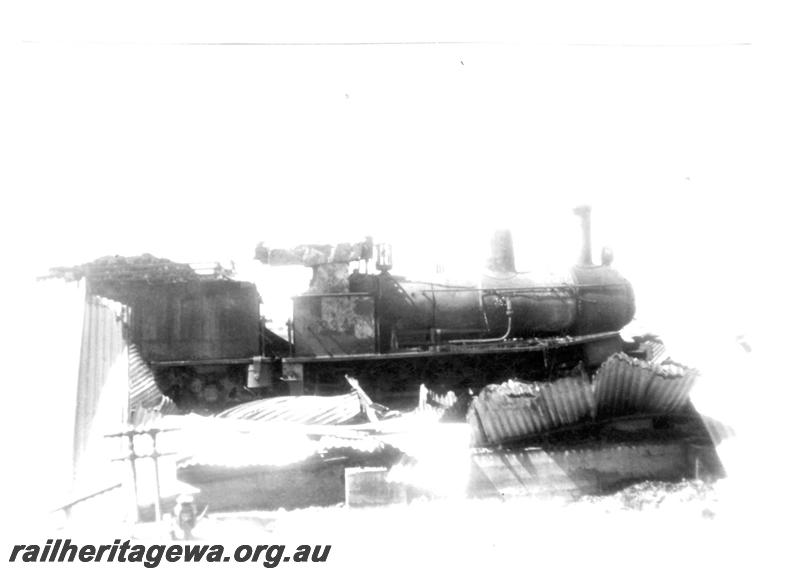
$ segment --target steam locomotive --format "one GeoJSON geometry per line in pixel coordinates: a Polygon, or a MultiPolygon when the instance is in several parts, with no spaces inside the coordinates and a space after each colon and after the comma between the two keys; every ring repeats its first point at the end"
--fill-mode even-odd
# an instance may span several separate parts
{"type": "Polygon", "coordinates": [[[590,208],[575,209],[582,221],[583,243],[580,261],[562,275],[540,278],[516,271],[513,243],[509,231],[495,232],[485,273],[477,279],[458,281],[413,281],[392,273],[391,247],[370,241],[335,245],[305,245],[286,250],[257,246],[255,258],[268,266],[305,265],[314,271],[309,290],[293,299],[293,312],[287,340],[268,330],[259,312],[260,297],[255,285],[218,275],[209,277],[189,274],[123,279],[92,273],[98,292],[131,305],[131,339],[154,372],[159,388],[184,408],[219,409],[258,397],[293,394],[336,394],[347,388],[345,374],[356,378],[374,401],[399,410],[417,403],[420,383],[435,392],[466,391],[513,377],[525,379],[550,379],[578,371],[591,372],[616,351],[637,355],[638,343],[624,341],[618,332],[632,320],[636,308],[631,284],[611,267],[612,255],[604,250],[601,265],[592,264],[590,208]]]}
{"type": "Polygon", "coordinates": [[[307,245],[286,251],[257,247],[255,258],[268,265],[303,264],[314,270],[309,291],[295,298],[290,328],[290,355],[282,360],[282,380],[293,393],[330,393],[341,387],[343,374],[355,375],[374,399],[395,408],[414,403],[420,383],[437,392],[466,390],[510,378],[549,379],[578,370],[590,372],[616,351],[636,352],[637,344],[624,342],[618,333],[635,315],[635,301],[631,284],[611,267],[612,254],[604,249],[601,265],[592,264],[590,207],[575,209],[582,221],[583,241],[580,261],[563,275],[540,278],[516,271],[513,242],[509,231],[498,231],[493,236],[485,273],[477,279],[458,281],[417,281],[392,274],[391,246],[364,243],[315,246],[307,245]],[[366,263],[367,272],[349,270],[353,262],[366,263]]]}

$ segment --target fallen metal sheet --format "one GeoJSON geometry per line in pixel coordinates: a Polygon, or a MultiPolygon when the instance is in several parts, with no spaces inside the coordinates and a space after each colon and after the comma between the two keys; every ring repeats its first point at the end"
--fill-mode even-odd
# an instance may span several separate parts
{"type": "Polygon", "coordinates": [[[137,407],[152,408],[158,405],[162,401],[163,395],[157,385],[152,371],[148,365],[143,359],[139,351],[138,346],[134,344],[129,344],[129,364],[128,368],[129,390],[129,406],[133,412],[137,407]]]}
{"type": "Polygon", "coordinates": [[[669,414],[686,408],[690,402],[689,395],[699,371],[672,363],[656,364],[632,358],[622,353],[617,353],[604,362],[595,376],[594,380],[597,418],[601,419],[640,414],[669,414]]]}
{"type": "Polygon", "coordinates": [[[357,392],[352,392],[345,395],[335,396],[291,396],[263,399],[242,404],[219,413],[216,417],[241,419],[265,422],[284,422],[311,425],[338,425],[356,422],[362,415],[362,406],[357,392]]]}
{"type": "Polygon", "coordinates": [[[129,344],[128,365],[129,401],[128,425],[137,429],[146,429],[150,427],[158,427],[160,418],[165,415],[172,415],[180,413],[173,400],[161,392],[157,385],[152,371],[142,357],[138,347],[134,344],[129,344]]]}
{"type": "Polygon", "coordinates": [[[616,353],[600,367],[591,384],[585,377],[568,377],[549,382],[526,382],[510,380],[500,385],[488,385],[473,401],[466,417],[472,429],[473,445],[483,446],[522,441],[582,423],[588,424],[631,417],[664,416],[685,412],[690,406],[690,393],[699,371],[672,363],[659,364],[632,358],[622,353],[616,353]]]}
{"type": "Polygon", "coordinates": [[[474,399],[467,416],[473,432],[473,445],[490,445],[522,439],[557,428],[581,422],[592,418],[594,407],[591,385],[585,377],[569,377],[550,382],[524,382],[511,380],[500,385],[489,385],[474,399]]]}
{"type": "Polygon", "coordinates": [[[661,341],[655,340],[649,340],[645,345],[649,355],[648,360],[653,363],[662,363],[666,358],[667,353],[665,345],[661,341]]]}

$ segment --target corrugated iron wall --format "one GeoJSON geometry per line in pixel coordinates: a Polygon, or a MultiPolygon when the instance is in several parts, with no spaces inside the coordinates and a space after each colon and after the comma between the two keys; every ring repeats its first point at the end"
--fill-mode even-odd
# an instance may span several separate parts
{"type": "Polygon", "coordinates": [[[93,296],[86,297],[76,396],[73,453],[73,464],[75,480],[75,493],[92,490],[115,477],[111,459],[120,455],[119,440],[111,440],[103,436],[123,430],[127,421],[128,407],[128,358],[124,324],[124,318],[127,314],[126,308],[119,303],[93,296]]]}
{"type": "Polygon", "coordinates": [[[119,430],[127,414],[128,394],[127,356],[121,304],[89,297],[84,283],[59,280],[30,281],[13,304],[18,315],[6,329],[13,336],[19,351],[13,354],[9,364],[6,425],[14,435],[5,463],[10,475],[6,496],[13,496],[11,510],[16,509],[28,516],[47,513],[91,493],[125,480],[120,473],[121,462],[110,462],[120,454],[118,441],[107,439],[104,435],[119,430]]]}

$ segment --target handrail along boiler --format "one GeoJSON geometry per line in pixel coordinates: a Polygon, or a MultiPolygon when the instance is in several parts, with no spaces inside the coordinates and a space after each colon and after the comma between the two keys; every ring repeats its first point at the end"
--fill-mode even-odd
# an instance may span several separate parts
{"type": "Polygon", "coordinates": [[[575,209],[582,222],[583,240],[580,261],[562,275],[543,278],[516,271],[512,235],[506,230],[494,234],[485,272],[479,278],[463,281],[413,281],[392,274],[391,246],[373,244],[370,238],[360,243],[332,245],[305,245],[287,250],[257,246],[255,258],[269,265],[303,264],[314,271],[308,292],[294,298],[293,317],[290,323],[291,354],[282,360],[282,379],[292,393],[327,393],[342,388],[344,374],[356,376],[375,400],[397,406],[414,403],[418,386],[423,382],[435,390],[468,389],[510,378],[548,378],[580,368],[590,372],[613,353],[634,350],[638,344],[623,341],[618,332],[634,317],[635,307],[632,285],[611,267],[611,252],[604,249],[601,265],[593,264],[591,254],[591,209],[586,206],[575,209]],[[349,273],[353,261],[371,265],[349,273]]]}

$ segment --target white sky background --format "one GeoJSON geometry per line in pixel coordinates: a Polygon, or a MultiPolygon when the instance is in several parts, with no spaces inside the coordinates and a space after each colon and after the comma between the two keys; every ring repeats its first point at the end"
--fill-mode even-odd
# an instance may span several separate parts
{"type": "Polygon", "coordinates": [[[674,329],[700,341],[708,331],[768,335],[785,327],[786,300],[776,280],[793,285],[789,237],[799,180],[797,45],[791,12],[774,4],[733,2],[607,3],[411,2],[12,2],[2,8],[0,183],[5,194],[3,242],[13,279],[30,278],[52,266],[82,263],[104,255],[149,253],[182,261],[235,261],[241,273],[285,294],[283,276],[251,260],[257,241],[273,246],[358,240],[369,234],[394,244],[397,274],[427,275],[436,263],[477,263],[491,228],[512,226],[519,253],[566,266],[577,255],[578,227],[570,209],[580,202],[594,205],[594,247],[614,246],[618,268],[636,284],[640,324],[663,335],[674,329]]]}
{"type": "Polygon", "coordinates": [[[8,225],[2,231],[25,271],[38,273],[51,266],[84,262],[103,255],[151,253],[181,261],[235,260],[244,276],[274,276],[250,260],[257,241],[271,245],[358,240],[367,234],[394,243],[398,274],[428,273],[436,262],[472,259],[473,247],[480,247],[493,226],[512,225],[523,254],[525,237],[535,231],[536,255],[565,265],[575,257],[579,231],[569,209],[582,201],[595,206],[595,249],[607,243],[616,249],[618,267],[636,283],[641,316],[661,309],[670,320],[685,307],[698,307],[740,334],[748,329],[730,320],[730,310],[756,299],[765,275],[780,275],[770,257],[781,248],[773,235],[790,226],[789,209],[797,187],[797,90],[788,34],[780,12],[738,3],[680,3],[644,8],[638,3],[564,3],[526,7],[508,3],[454,3],[60,2],[22,2],[4,23],[3,157],[8,225]],[[718,312],[707,309],[710,298],[721,299],[718,312]],[[207,45],[190,43],[269,43],[265,45],[207,45]]]}
{"type": "MultiPolygon", "coordinates": [[[[104,255],[149,253],[181,261],[235,260],[242,275],[279,282],[250,258],[258,240],[272,246],[360,240],[366,234],[394,243],[397,274],[421,275],[447,259],[470,263],[493,227],[507,225],[515,230],[517,249],[566,266],[576,257],[580,231],[570,209],[580,202],[594,205],[594,247],[614,246],[617,266],[635,284],[640,325],[673,338],[689,357],[743,333],[771,352],[793,328],[796,196],[800,187],[800,101],[797,28],[792,11],[765,2],[523,2],[162,2],[13,2],[0,7],[0,188],[3,192],[2,235],[6,321],[25,323],[24,282],[52,266],[82,263],[104,255]]],[[[784,401],[793,379],[772,369],[760,386],[784,401]]],[[[8,383],[29,385],[29,372],[18,366],[8,383]]],[[[19,344],[13,331],[5,331],[4,355],[19,344]]],[[[740,412],[753,401],[739,389],[740,412]]],[[[760,423],[780,404],[769,403],[760,423]]]]}

